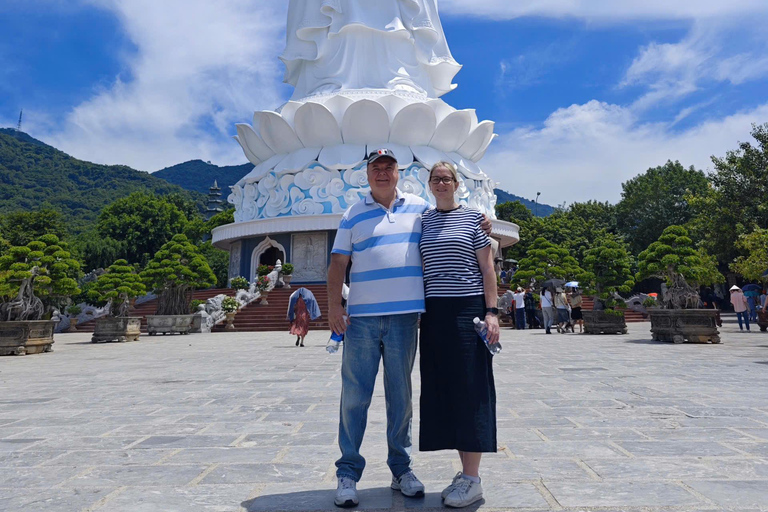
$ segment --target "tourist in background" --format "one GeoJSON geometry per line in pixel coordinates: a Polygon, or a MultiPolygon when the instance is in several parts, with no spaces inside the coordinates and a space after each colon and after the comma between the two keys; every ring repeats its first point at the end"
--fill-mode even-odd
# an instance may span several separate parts
{"type": "Polygon", "coordinates": [[[436,209],[423,214],[420,248],[424,265],[426,312],[421,318],[420,355],[421,383],[419,450],[424,451],[457,450],[463,468],[441,494],[447,507],[465,507],[483,498],[483,491],[479,471],[482,452],[497,452],[496,418],[496,397],[491,355],[474,328],[473,318],[485,319],[488,330],[488,342],[492,344],[499,341],[498,311],[495,307],[497,300],[497,288],[490,239],[478,226],[482,214],[458,204],[454,196],[459,185],[456,167],[449,162],[439,162],[430,170],[429,187],[436,200],[436,209]]]}
{"type": "Polygon", "coordinates": [[[750,331],[748,308],[747,300],[742,291],[738,286],[735,285],[730,288],[730,300],[736,313],[740,330],[744,330],[742,322],[747,325],[745,330],[750,331]]]}
{"type": "Polygon", "coordinates": [[[529,329],[540,328],[541,324],[538,317],[537,312],[538,307],[536,299],[530,286],[525,289],[524,301],[525,305],[526,321],[529,329]]]}
{"type": "Polygon", "coordinates": [[[549,288],[543,288],[540,297],[540,305],[542,312],[544,325],[546,334],[551,334],[551,327],[555,321],[554,298],[552,292],[549,288]]]}
{"type": "Polygon", "coordinates": [[[515,304],[515,326],[517,330],[523,330],[526,328],[525,307],[525,293],[521,287],[517,287],[516,292],[513,296],[515,304]]]}
{"type": "Polygon", "coordinates": [[[310,319],[314,320],[320,317],[321,313],[315,297],[311,291],[302,286],[290,295],[287,316],[287,320],[291,322],[290,334],[297,335],[296,346],[304,347],[304,340],[308,332],[310,319]]]}
{"type": "MultiPolygon", "coordinates": [[[[583,296],[578,288],[574,288],[569,298],[569,302],[571,309],[571,320],[574,325],[578,325],[580,329],[580,333],[584,332],[583,331],[583,316],[582,312],[583,300],[583,296]]],[[[572,330],[574,329],[572,325],[572,330]]]]}
{"type": "Polygon", "coordinates": [[[749,285],[747,291],[743,291],[744,296],[747,298],[748,309],[749,319],[752,322],[757,322],[757,306],[759,298],[759,293],[755,285],[749,285]]]}
{"type": "Polygon", "coordinates": [[[567,298],[562,288],[556,288],[556,291],[554,299],[554,304],[557,316],[557,329],[559,333],[567,333],[567,327],[570,321],[567,298]]]}

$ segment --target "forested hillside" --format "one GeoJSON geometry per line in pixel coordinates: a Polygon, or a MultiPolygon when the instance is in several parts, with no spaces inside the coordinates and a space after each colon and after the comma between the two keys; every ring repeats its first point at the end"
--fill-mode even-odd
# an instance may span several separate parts
{"type": "Polygon", "coordinates": [[[236,166],[219,166],[199,160],[193,160],[155,171],[152,175],[191,190],[207,194],[215,179],[225,198],[229,193],[229,187],[233,185],[252,170],[254,166],[249,163],[236,166]]]}
{"type": "Polygon", "coordinates": [[[106,166],[78,160],[21,132],[10,129],[0,129],[0,214],[21,210],[33,210],[42,207],[50,207],[60,212],[72,233],[83,231],[96,222],[99,212],[106,206],[118,199],[138,191],[161,194],[178,193],[202,203],[200,194],[189,192],[158,177],[120,165],[106,166]]]}

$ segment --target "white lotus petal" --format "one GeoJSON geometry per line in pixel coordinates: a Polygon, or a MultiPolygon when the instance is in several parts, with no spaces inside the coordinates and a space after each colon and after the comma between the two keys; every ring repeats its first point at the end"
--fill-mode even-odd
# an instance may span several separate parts
{"type": "Polygon", "coordinates": [[[467,158],[471,159],[476,154],[488,147],[492,139],[495,123],[491,121],[484,121],[477,126],[477,127],[468,137],[465,143],[459,148],[458,153],[467,158]]]}
{"type": "Polygon", "coordinates": [[[387,141],[389,138],[389,118],[387,112],[383,106],[376,102],[371,100],[361,100],[354,103],[347,109],[342,122],[342,137],[345,144],[358,145],[366,144],[371,141],[387,141]]]}
{"type": "Polygon", "coordinates": [[[288,153],[303,148],[302,144],[291,127],[280,115],[275,112],[267,111],[255,112],[254,119],[254,126],[258,125],[261,136],[265,143],[276,153],[288,153]]]}
{"type": "Polygon", "coordinates": [[[253,183],[259,181],[271,172],[274,167],[280,164],[280,163],[287,155],[274,155],[257,166],[237,183],[241,185],[248,183],[253,183]]]}
{"type": "Polygon", "coordinates": [[[454,152],[447,155],[457,166],[460,173],[471,180],[478,180],[483,181],[488,179],[488,177],[475,162],[470,159],[466,158],[459,154],[454,152]]]}
{"type": "Polygon", "coordinates": [[[413,162],[413,154],[410,147],[386,142],[385,143],[373,144],[368,144],[365,154],[367,155],[376,150],[386,148],[393,152],[398,163],[398,168],[403,169],[409,167],[413,162]]]}
{"type": "Polygon", "coordinates": [[[340,127],[336,119],[328,108],[318,103],[308,102],[299,108],[294,117],[294,124],[297,135],[305,147],[323,147],[343,144],[340,127]]]}
{"type": "Polygon", "coordinates": [[[471,130],[473,117],[471,110],[459,110],[451,113],[438,124],[429,145],[441,151],[448,152],[456,151],[466,140],[471,130]]]}
{"type": "Polygon", "coordinates": [[[348,145],[329,146],[322,149],[318,158],[318,162],[326,168],[337,169],[349,169],[355,167],[365,159],[366,155],[366,145],[348,145]]]}
{"type": "Polygon", "coordinates": [[[255,165],[259,165],[260,161],[250,150],[243,140],[242,142],[238,135],[232,137],[235,139],[241,147],[246,157],[249,161],[255,165]]]}
{"type": "Polygon", "coordinates": [[[282,176],[283,174],[294,173],[298,172],[304,169],[306,166],[315,161],[319,154],[321,148],[303,148],[288,155],[278,164],[274,167],[274,171],[277,176],[282,176]]]}
{"type": "Polygon", "coordinates": [[[414,103],[403,108],[394,118],[390,132],[390,142],[402,145],[412,145],[419,146],[428,145],[434,135],[436,127],[436,119],[434,111],[428,106],[424,104],[414,103]]]}
{"type": "Polygon", "coordinates": [[[347,110],[354,102],[352,99],[339,95],[335,95],[323,104],[334,116],[339,126],[342,126],[342,121],[347,110]]]}
{"type": "Polygon", "coordinates": [[[240,141],[244,142],[254,156],[260,161],[264,161],[272,157],[275,153],[259,136],[249,124],[236,124],[237,129],[240,141]]]}
{"type": "Polygon", "coordinates": [[[384,107],[388,114],[390,120],[394,120],[398,113],[409,104],[406,100],[398,96],[392,95],[388,95],[377,99],[376,101],[384,107]]]}
{"type": "Polygon", "coordinates": [[[471,159],[475,162],[479,162],[484,156],[494,139],[495,139],[499,136],[498,135],[494,133],[491,138],[488,144],[479,151],[474,155],[473,155],[471,159]]]}
{"type": "Polygon", "coordinates": [[[297,111],[304,104],[299,102],[293,101],[289,101],[280,108],[279,111],[280,116],[290,125],[288,126],[294,127],[294,118],[297,111]]]}
{"type": "Polygon", "coordinates": [[[429,146],[412,146],[411,149],[416,159],[424,165],[427,169],[431,169],[433,165],[440,161],[450,160],[444,152],[429,146]]]}
{"type": "Polygon", "coordinates": [[[426,104],[432,108],[436,116],[436,120],[438,124],[450,114],[456,111],[456,109],[452,107],[442,100],[440,99],[429,100],[426,104]]]}

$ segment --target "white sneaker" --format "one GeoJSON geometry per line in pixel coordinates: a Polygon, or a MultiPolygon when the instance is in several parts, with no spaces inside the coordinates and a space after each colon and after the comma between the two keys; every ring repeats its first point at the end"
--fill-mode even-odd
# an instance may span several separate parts
{"type": "Polygon", "coordinates": [[[450,493],[455,487],[458,482],[462,477],[462,473],[460,470],[454,477],[450,485],[445,488],[442,492],[440,497],[444,500],[450,493]]]}
{"type": "Polygon", "coordinates": [[[409,471],[397,478],[392,478],[391,488],[394,490],[400,490],[402,494],[408,497],[423,497],[425,492],[425,487],[414,474],[410,469],[409,471]]]}
{"type": "Polygon", "coordinates": [[[449,507],[458,508],[465,507],[482,499],[483,497],[483,492],[481,483],[475,483],[465,478],[461,478],[452,491],[445,497],[444,504],[449,507]]]}
{"type": "Polygon", "coordinates": [[[356,487],[356,482],[352,479],[348,477],[339,477],[334,503],[336,506],[345,508],[357,506],[359,502],[356,487]]]}

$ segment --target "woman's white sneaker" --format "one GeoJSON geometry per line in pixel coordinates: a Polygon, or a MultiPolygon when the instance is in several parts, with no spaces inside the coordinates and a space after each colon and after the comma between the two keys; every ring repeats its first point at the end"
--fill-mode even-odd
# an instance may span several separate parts
{"type": "Polygon", "coordinates": [[[346,477],[339,477],[335,498],[334,502],[336,506],[345,508],[357,506],[359,502],[356,487],[356,483],[353,479],[346,477]]]}
{"type": "Polygon", "coordinates": [[[458,482],[462,477],[463,472],[459,471],[454,477],[450,485],[445,488],[442,492],[440,497],[444,500],[450,493],[455,487],[458,482]]]}
{"type": "Polygon", "coordinates": [[[483,497],[483,492],[481,483],[476,483],[464,478],[460,478],[451,492],[445,497],[444,504],[449,507],[458,508],[465,507],[482,499],[483,497]]]}

